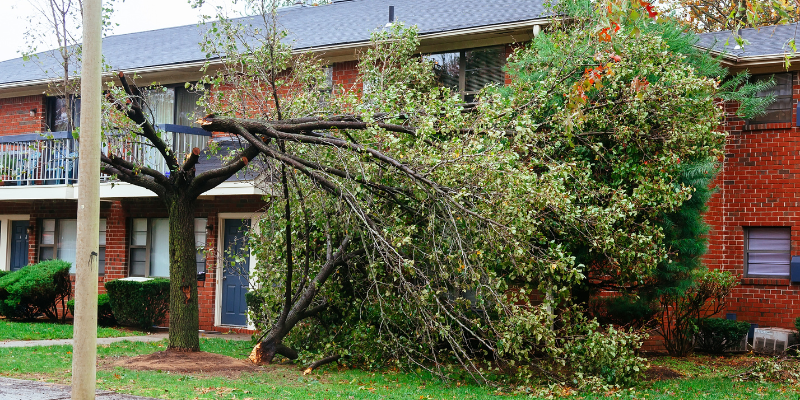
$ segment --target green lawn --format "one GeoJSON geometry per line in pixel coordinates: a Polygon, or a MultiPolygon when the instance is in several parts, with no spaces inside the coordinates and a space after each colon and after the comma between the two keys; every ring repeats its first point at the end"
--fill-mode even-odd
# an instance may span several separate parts
{"type": "MultiPolygon", "coordinates": [[[[294,366],[280,366],[264,372],[242,374],[238,379],[157,372],[132,371],[117,367],[110,369],[101,367],[98,371],[98,387],[138,395],[169,399],[430,399],[455,399],[459,400],[492,398],[515,399],[540,398],[525,393],[505,394],[493,389],[455,382],[443,383],[429,376],[390,372],[376,373],[353,370],[339,371],[331,367],[305,376],[294,366]]],[[[610,394],[580,394],[567,397],[571,399],[604,399],[610,397],[632,399],[797,399],[800,389],[797,385],[770,383],[734,382],[727,378],[730,372],[736,372],[737,368],[717,368],[704,361],[691,360],[655,359],[654,365],[675,367],[683,372],[694,370],[688,378],[643,384],[637,388],[610,394]]],[[[0,348],[0,375],[30,379],[42,379],[54,382],[69,383],[71,362],[71,345],[32,348],[0,348]]],[[[102,365],[118,356],[130,356],[163,350],[167,344],[163,341],[155,343],[121,342],[97,348],[102,365]]],[[[250,349],[250,343],[214,338],[201,340],[201,350],[241,358],[245,358],[250,349]]]]}
{"type": "MultiPolygon", "coordinates": [[[[69,339],[73,337],[73,326],[69,324],[63,324],[44,322],[15,322],[4,320],[0,320],[0,341],[13,340],[38,340],[61,339],[69,339]]],[[[97,335],[102,338],[109,337],[139,336],[145,334],[138,331],[132,331],[103,327],[98,327],[97,335]]]]}

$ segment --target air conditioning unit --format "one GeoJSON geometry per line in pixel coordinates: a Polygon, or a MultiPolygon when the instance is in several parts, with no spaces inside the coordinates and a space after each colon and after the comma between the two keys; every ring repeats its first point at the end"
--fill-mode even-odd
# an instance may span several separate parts
{"type": "Polygon", "coordinates": [[[790,329],[778,328],[754,328],[753,345],[753,351],[758,353],[771,354],[778,354],[782,353],[795,342],[795,331],[790,329]]]}

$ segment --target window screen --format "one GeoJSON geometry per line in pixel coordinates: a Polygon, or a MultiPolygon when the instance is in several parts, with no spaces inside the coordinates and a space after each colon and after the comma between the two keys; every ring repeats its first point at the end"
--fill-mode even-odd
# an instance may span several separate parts
{"type": "Polygon", "coordinates": [[[784,277],[789,276],[790,267],[791,241],[791,229],[787,227],[764,227],[762,228],[748,228],[746,231],[745,252],[746,264],[746,275],[757,277],[784,277]]]}
{"type": "Polygon", "coordinates": [[[794,102],[792,96],[792,73],[782,73],[771,75],[761,75],[753,77],[753,81],[761,81],[774,79],[775,86],[767,90],[756,93],[758,97],[765,97],[771,95],[775,96],[775,101],[768,106],[765,114],[751,119],[747,122],[750,124],[773,123],[781,123],[792,122],[792,111],[794,102]]]}

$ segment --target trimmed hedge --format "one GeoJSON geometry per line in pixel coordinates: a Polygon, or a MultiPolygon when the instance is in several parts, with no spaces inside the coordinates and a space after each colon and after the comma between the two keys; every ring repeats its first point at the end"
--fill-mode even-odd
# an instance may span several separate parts
{"type": "MultiPolygon", "coordinates": [[[[108,294],[98,294],[97,317],[97,324],[105,326],[112,326],[117,324],[112,311],[108,294]]],[[[75,299],[72,299],[67,302],[67,307],[72,315],[74,316],[74,309],[75,299]]]]}
{"type": "Polygon", "coordinates": [[[1,271],[0,269],[0,278],[1,278],[13,272],[11,271],[1,271]]]}
{"type": "Polygon", "coordinates": [[[43,314],[52,320],[58,320],[59,303],[63,310],[65,300],[69,298],[71,293],[71,286],[69,274],[71,263],[60,260],[47,260],[34,265],[30,265],[0,278],[0,314],[10,319],[31,319],[43,314]]]}
{"type": "Polygon", "coordinates": [[[157,278],[145,281],[125,280],[114,280],[104,283],[109,297],[111,309],[118,324],[125,326],[131,326],[147,330],[160,323],[165,319],[169,308],[169,289],[170,283],[168,279],[157,278]]]}
{"type": "Polygon", "coordinates": [[[748,333],[750,326],[748,322],[723,319],[719,318],[704,318],[697,321],[698,332],[696,336],[696,341],[697,347],[704,351],[712,353],[722,353],[730,350],[741,342],[742,338],[748,333]]]}

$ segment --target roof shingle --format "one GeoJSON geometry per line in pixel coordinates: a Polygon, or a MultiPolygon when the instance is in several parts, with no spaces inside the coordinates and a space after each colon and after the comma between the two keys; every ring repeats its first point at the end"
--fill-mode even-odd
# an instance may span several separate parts
{"type": "MultiPolygon", "coordinates": [[[[368,40],[371,32],[385,25],[388,21],[388,6],[394,5],[396,20],[411,25],[417,25],[420,34],[427,34],[538,19],[547,15],[541,0],[351,0],[316,7],[308,6],[287,7],[279,10],[279,23],[290,34],[286,39],[297,49],[308,49],[325,46],[364,42],[368,40]]],[[[103,42],[103,53],[106,61],[112,68],[121,70],[180,64],[202,61],[206,58],[198,44],[207,26],[189,25],[107,37],[103,42]]],[[[58,60],[44,53],[37,60],[43,67],[37,67],[33,61],[25,63],[21,58],[0,62],[0,84],[32,81],[49,78],[44,70],[54,70],[58,60]]],[[[258,17],[247,17],[239,19],[243,23],[258,24],[258,17]]]]}

